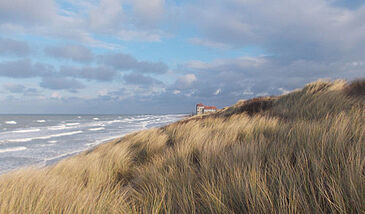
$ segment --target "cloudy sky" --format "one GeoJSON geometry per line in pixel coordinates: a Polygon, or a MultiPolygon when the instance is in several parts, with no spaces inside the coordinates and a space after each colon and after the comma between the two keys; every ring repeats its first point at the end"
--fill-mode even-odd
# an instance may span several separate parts
{"type": "Polygon", "coordinates": [[[233,104],[238,100],[267,95],[278,95],[303,86],[307,83],[321,78],[332,79],[342,78],[349,80],[365,76],[365,5],[362,0],[175,0],[0,0],[0,113],[189,113],[197,102],[223,107],[233,104]]]}

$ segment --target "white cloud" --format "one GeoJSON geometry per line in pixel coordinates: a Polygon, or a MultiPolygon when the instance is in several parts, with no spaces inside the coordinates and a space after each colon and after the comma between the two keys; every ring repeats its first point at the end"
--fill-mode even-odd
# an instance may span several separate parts
{"type": "Polygon", "coordinates": [[[220,88],[218,89],[214,92],[214,95],[218,95],[221,94],[222,90],[220,88]]]}
{"type": "Polygon", "coordinates": [[[104,96],[108,95],[109,91],[106,89],[101,89],[103,90],[99,90],[97,93],[98,96],[104,96]]]}
{"type": "MultiPolygon", "coordinates": [[[[186,92],[188,90],[193,89],[196,84],[195,84],[198,80],[195,74],[188,74],[178,77],[174,84],[171,85],[172,88],[177,91],[182,91],[186,92]]],[[[190,90],[189,94],[191,92],[190,90]]]]}
{"type": "Polygon", "coordinates": [[[176,95],[181,93],[181,91],[179,90],[173,90],[173,94],[175,94],[176,95]]]}
{"type": "Polygon", "coordinates": [[[122,25],[124,17],[122,6],[122,2],[119,0],[100,0],[99,4],[93,9],[90,11],[89,16],[89,24],[92,30],[105,32],[106,31],[115,31],[113,30],[123,27],[120,25],[122,25]]]}
{"type": "Polygon", "coordinates": [[[160,21],[164,14],[164,12],[165,0],[132,0],[133,9],[136,14],[135,19],[137,20],[138,24],[145,26],[154,26],[160,21]]]}
{"type": "Polygon", "coordinates": [[[51,98],[57,99],[61,99],[63,97],[60,93],[56,92],[54,92],[51,94],[51,98]]]}

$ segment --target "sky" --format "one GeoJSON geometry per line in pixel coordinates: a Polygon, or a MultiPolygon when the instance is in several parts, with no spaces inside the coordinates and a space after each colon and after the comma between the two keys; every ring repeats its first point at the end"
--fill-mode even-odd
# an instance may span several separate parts
{"type": "Polygon", "coordinates": [[[345,79],[349,81],[365,77],[365,1],[359,0],[184,0],[0,0],[0,114],[136,114],[191,113],[197,103],[214,105],[220,108],[231,105],[242,99],[248,99],[259,96],[281,95],[318,79],[345,79]]]}

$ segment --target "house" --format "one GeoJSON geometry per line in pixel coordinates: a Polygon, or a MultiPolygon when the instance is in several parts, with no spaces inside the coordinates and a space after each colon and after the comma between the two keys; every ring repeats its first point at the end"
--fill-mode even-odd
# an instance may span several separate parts
{"type": "Polygon", "coordinates": [[[217,107],[213,106],[205,106],[204,104],[200,103],[196,105],[196,114],[199,115],[207,113],[215,112],[217,111],[217,107]]]}

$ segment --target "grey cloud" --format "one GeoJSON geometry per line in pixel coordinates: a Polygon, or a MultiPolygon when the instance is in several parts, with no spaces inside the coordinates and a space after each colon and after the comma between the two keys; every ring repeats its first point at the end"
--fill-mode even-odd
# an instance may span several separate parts
{"type": "Polygon", "coordinates": [[[94,37],[93,33],[109,35],[117,39],[122,39],[142,41],[160,41],[161,37],[166,37],[166,33],[162,31],[159,27],[165,12],[163,0],[145,1],[131,1],[109,0],[91,1],[86,3],[83,1],[67,1],[67,9],[63,8],[64,6],[53,0],[39,0],[35,3],[28,0],[2,0],[0,3],[0,32],[6,34],[10,31],[35,34],[48,37],[59,38],[81,42],[100,47],[111,46],[116,46],[116,44],[110,44],[94,37]]]}
{"type": "Polygon", "coordinates": [[[104,64],[107,65],[111,66],[117,69],[124,70],[132,70],[138,63],[136,59],[129,55],[119,53],[121,54],[112,54],[99,56],[99,61],[104,64]]]}
{"type": "Polygon", "coordinates": [[[163,0],[134,0],[133,2],[132,0],[133,9],[135,13],[135,17],[134,18],[136,21],[138,25],[140,25],[148,27],[155,27],[160,21],[164,15],[165,13],[165,1],[163,0]]]}
{"type": "MultiPolygon", "coordinates": [[[[88,66],[60,66],[58,72],[53,66],[42,63],[34,63],[29,59],[24,59],[0,62],[0,76],[20,79],[40,77],[64,78],[69,77],[88,80],[94,80],[103,82],[119,80],[121,71],[133,71],[134,73],[126,75],[124,79],[130,83],[137,84],[147,83],[149,84],[163,84],[156,79],[141,74],[144,73],[155,73],[159,74],[161,70],[160,66],[167,70],[167,66],[161,63],[139,62],[129,55],[120,55],[124,59],[123,63],[116,61],[115,67],[112,67],[104,65],[99,65],[94,67],[88,66]]],[[[109,57],[105,64],[109,60],[109,57]]]]}
{"type": "Polygon", "coordinates": [[[66,66],[62,66],[60,69],[60,75],[90,80],[105,81],[112,81],[118,74],[118,72],[111,68],[105,67],[106,66],[90,67],[78,67],[66,66]]]}
{"type": "Polygon", "coordinates": [[[30,52],[30,48],[26,42],[19,41],[11,39],[4,38],[0,38],[0,55],[7,55],[24,56],[28,55],[30,52]]]}
{"type": "Polygon", "coordinates": [[[124,81],[128,84],[135,85],[139,85],[144,87],[148,87],[154,85],[162,85],[164,84],[160,81],[154,78],[140,74],[132,73],[131,74],[127,74],[123,76],[124,81]]]}
{"type": "Polygon", "coordinates": [[[12,93],[23,93],[26,88],[24,85],[19,84],[15,84],[7,83],[9,84],[4,84],[3,87],[8,91],[12,93]]]}
{"type": "Polygon", "coordinates": [[[121,1],[117,0],[100,0],[97,5],[93,9],[89,11],[88,16],[88,23],[90,28],[95,31],[102,32],[109,32],[116,28],[121,28],[125,17],[121,1]]]}
{"type": "Polygon", "coordinates": [[[92,30],[100,32],[113,32],[118,31],[122,29],[127,30],[139,28],[139,29],[144,28],[149,29],[156,28],[161,21],[165,14],[165,0],[136,0],[130,1],[108,0],[100,0],[98,3],[94,4],[94,8],[88,12],[88,18],[88,22],[87,22],[92,30]],[[124,23],[129,22],[129,27],[124,23]],[[129,10],[124,9],[129,7],[129,10]],[[100,16],[101,13],[104,16],[100,16]]]}
{"type": "Polygon", "coordinates": [[[33,64],[30,59],[22,59],[18,60],[12,61],[7,61],[0,63],[0,76],[15,78],[29,78],[47,76],[51,75],[54,70],[55,69],[51,66],[46,64],[38,63],[33,64]]]}
{"type": "Polygon", "coordinates": [[[41,63],[34,63],[29,59],[22,59],[18,60],[6,61],[0,63],[0,76],[14,78],[18,79],[31,78],[41,77],[58,78],[63,78],[70,77],[83,79],[88,80],[107,81],[111,81],[118,77],[119,73],[115,70],[106,66],[88,67],[65,66],[61,66],[58,72],[53,66],[47,64],[41,63]]]}
{"type": "Polygon", "coordinates": [[[322,62],[307,60],[297,60],[283,64],[282,61],[271,57],[245,57],[234,59],[224,59],[213,61],[208,63],[196,62],[188,64],[185,70],[196,76],[196,81],[189,87],[181,87],[187,85],[182,83],[184,78],[181,78],[168,88],[172,91],[178,89],[180,95],[184,95],[190,99],[203,100],[210,102],[221,100],[221,102],[232,103],[240,99],[246,99],[265,94],[272,95],[278,95],[286,91],[302,87],[307,83],[322,78],[336,79],[341,78],[350,80],[360,77],[364,75],[365,65],[365,61],[356,61],[322,62]]]}
{"type": "Polygon", "coordinates": [[[156,86],[158,87],[153,86],[147,87],[143,85],[131,85],[134,87],[124,86],[119,89],[120,90],[115,90],[108,93],[107,95],[103,96],[102,95],[103,99],[113,100],[122,101],[126,101],[132,99],[138,99],[141,101],[145,102],[152,99],[157,96],[163,96],[165,89],[161,87],[156,86]]]}
{"type": "Polygon", "coordinates": [[[0,23],[7,23],[9,22],[22,24],[24,25],[32,23],[36,25],[39,24],[51,21],[56,13],[56,8],[53,0],[37,0],[36,3],[31,1],[25,0],[0,0],[0,23]]]}
{"type": "Polygon", "coordinates": [[[90,62],[92,61],[94,57],[92,52],[91,51],[91,50],[84,46],[80,45],[65,45],[67,46],[57,47],[49,47],[45,49],[45,52],[49,55],[53,57],[58,58],[69,59],[78,62],[84,62],[82,63],[90,62]]]}
{"type": "Polygon", "coordinates": [[[34,88],[28,88],[22,93],[26,96],[34,96],[39,95],[39,93],[38,89],[34,88]]]}
{"type": "Polygon", "coordinates": [[[353,0],[349,1],[345,0],[333,0],[331,1],[334,6],[344,7],[355,10],[356,9],[357,9],[365,4],[365,2],[362,0],[353,0]]]}
{"type": "Polygon", "coordinates": [[[119,31],[118,31],[116,35],[117,35],[119,39],[126,41],[153,42],[160,42],[162,38],[162,37],[166,37],[169,36],[165,33],[158,30],[148,30],[150,31],[142,30],[121,30],[119,31]]]}
{"type": "Polygon", "coordinates": [[[162,74],[167,72],[169,67],[165,64],[161,62],[156,62],[140,61],[129,55],[120,53],[118,54],[111,54],[107,55],[99,56],[99,62],[107,66],[111,66],[115,68],[116,69],[123,71],[133,71],[141,73],[147,73],[162,74]]]}
{"type": "Polygon", "coordinates": [[[4,89],[11,93],[18,94],[23,94],[25,96],[34,96],[39,94],[39,91],[35,88],[28,88],[21,84],[11,83],[7,83],[3,85],[3,87],[4,89]]]}
{"type": "Polygon", "coordinates": [[[165,64],[161,62],[153,62],[139,61],[135,69],[133,69],[137,72],[145,73],[149,73],[162,74],[167,72],[168,70],[168,66],[165,64]]]}
{"type": "Polygon", "coordinates": [[[226,49],[231,48],[230,46],[224,43],[216,42],[205,39],[196,38],[192,38],[188,40],[188,41],[193,44],[207,47],[211,48],[226,49]]]}
{"type": "Polygon", "coordinates": [[[80,81],[73,79],[67,78],[49,77],[45,77],[47,78],[42,78],[42,80],[40,84],[41,87],[54,90],[69,90],[73,91],[79,89],[85,88],[85,87],[80,81]]]}
{"type": "Polygon", "coordinates": [[[229,45],[235,47],[258,46],[269,53],[281,58],[285,61],[290,60],[302,59],[322,61],[325,60],[334,60],[340,58],[344,55],[348,57],[356,57],[359,53],[364,57],[365,40],[364,42],[365,33],[363,20],[365,16],[365,7],[361,7],[354,11],[350,11],[345,8],[336,7],[330,4],[330,1],[315,0],[309,1],[295,1],[285,0],[279,4],[274,2],[250,0],[244,1],[233,1],[223,2],[216,0],[211,1],[205,0],[201,0],[200,3],[186,7],[186,20],[193,20],[192,23],[198,25],[203,37],[208,40],[229,45]]]}

